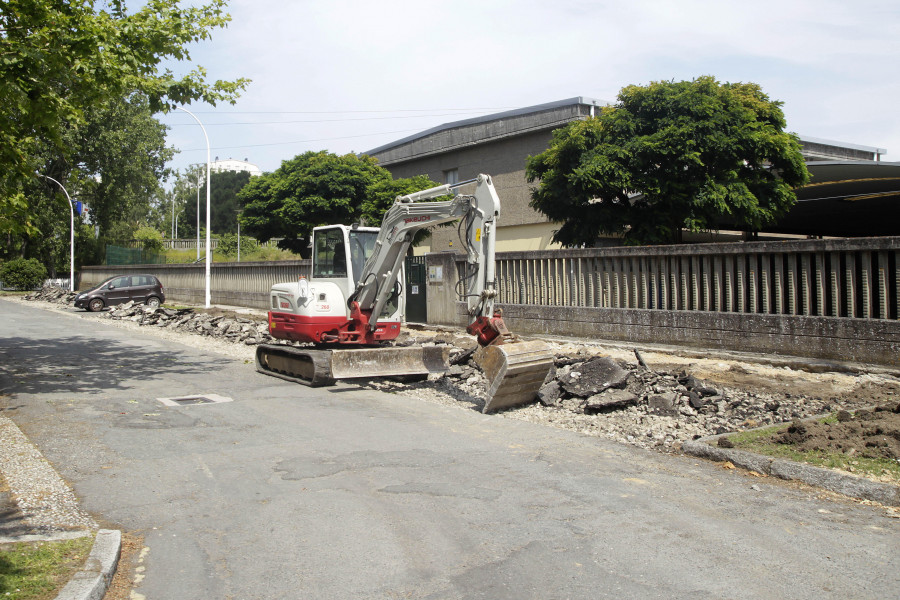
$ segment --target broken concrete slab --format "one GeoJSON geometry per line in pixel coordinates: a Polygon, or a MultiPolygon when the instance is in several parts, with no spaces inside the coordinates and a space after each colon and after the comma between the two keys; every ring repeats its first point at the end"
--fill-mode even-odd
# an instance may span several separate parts
{"type": "Polygon", "coordinates": [[[560,385],[568,394],[585,398],[598,394],[606,389],[613,388],[619,389],[624,388],[630,375],[629,371],[624,369],[612,359],[604,357],[599,357],[586,361],[580,365],[574,366],[566,373],[559,376],[560,385]]]}
{"type": "Polygon", "coordinates": [[[639,398],[637,395],[627,390],[619,389],[609,389],[601,393],[594,395],[588,398],[585,404],[584,409],[585,414],[596,414],[616,410],[620,410],[638,404],[639,398]]]}

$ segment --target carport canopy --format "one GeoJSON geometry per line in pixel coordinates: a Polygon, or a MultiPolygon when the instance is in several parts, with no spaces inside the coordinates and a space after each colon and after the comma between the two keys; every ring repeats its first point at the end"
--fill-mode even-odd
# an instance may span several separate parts
{"type": "Polygon", "coordinates": [[[796,190],[798,202],[794,208],[776,224],[764,227],[762,232],[818,236],[851,237],[882,236],[900,236],[900,163],[851,161],[842,162],[822,161],[813,161],[806,163],[811,176],[809,184],[796,190]]]}

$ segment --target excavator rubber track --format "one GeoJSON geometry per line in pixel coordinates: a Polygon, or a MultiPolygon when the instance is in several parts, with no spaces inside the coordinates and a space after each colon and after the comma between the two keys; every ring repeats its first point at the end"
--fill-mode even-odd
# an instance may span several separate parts
{"type": "Polygon", "coordinates": [[[449,349],[437,346],[427,346],[360,348],[325,350],[283,345],[262,344],[256,348],[256,369],[263,373],[312,387],[333,385],[337,380],[398,376],[425,376],[436,373],[445,373],[449,370],[448,361],[449,349]]]}
{"type": "Polygon", "coordinates": [[[534,401],[540,389],[554,366],[555,355],[547,344],[541,341],[523,341],[522,340],[484,347],[477,359],[489,383],[483,413],[491,412],[534,401]]]}

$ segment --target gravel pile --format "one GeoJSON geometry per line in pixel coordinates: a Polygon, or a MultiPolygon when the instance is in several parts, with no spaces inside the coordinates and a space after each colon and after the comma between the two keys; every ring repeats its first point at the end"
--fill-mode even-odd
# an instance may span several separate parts
{"type": "MultiPolygon", "coordinates": [[[[548,340],[556,355],[555,367],[535,403],[502,411],[499,416],[549,425],[665,452],[678,451],[684,441],[843,410],[851,410],[900,399],[900,378],[888,373],[816,372],[734,358],[633,349],[596,343],[548,340]]],[[[152,309],[128,304],[102,314],[116,326],[139,327],[171,340],[252,361],[255,344],[272,342],[261,312],[254,315],[223,314],[219,311],[152,309]]],[[[449,374],[416,383],[372,379],[363,385],[468,410],[482,410],[487,382],[471,357],[476,342],[469,336],[448,328],[407,328],[397,343],[449,345],[452,365],[449,374]]],[[[57,289],[47,289],[26,298],[69,304],[75,295],[57,289]]]]}

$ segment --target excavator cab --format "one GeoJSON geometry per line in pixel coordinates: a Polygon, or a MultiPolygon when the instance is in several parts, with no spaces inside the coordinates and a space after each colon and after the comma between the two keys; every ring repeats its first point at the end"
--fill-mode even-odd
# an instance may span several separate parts
{"type": "Polygon", "coordinates": [[[310,278],[301,277],[297,282],[275,284],[270,291],[270,303],[269,322],[271,335],[277,339],[323,344],[374,345],[395,339],[399,335],[403,306],[397,288],[388,297],[378,319],[378,327],[369,333],[360,325],[353,313],[353,308],[349,300],[358,283],[358,279],[372,253],[379,229],[353,226],[334,225],[314,228],[310,278]]]}
{"type": "MultiPolygon", "coordinates": [[[[312,277],[309,284],[320,280],[333,282],[341,288],[344,305],[358,284],[366,263],[372,255],[379,229],[355,226],[334,225],[314,228],[313,233],[312,277]]],[[[388,320],[398,320],[402,318],[399,288],[397,283],[379,317],[388,320]]]]}

